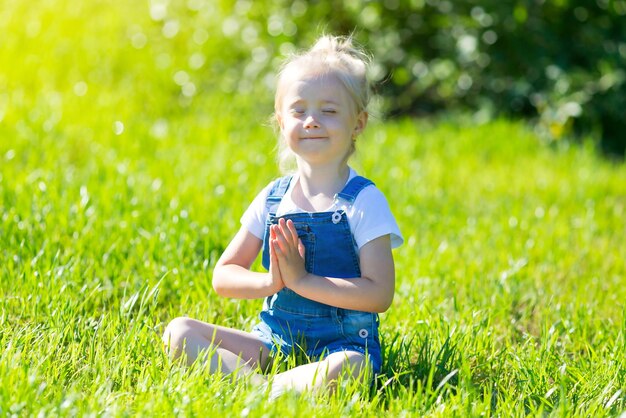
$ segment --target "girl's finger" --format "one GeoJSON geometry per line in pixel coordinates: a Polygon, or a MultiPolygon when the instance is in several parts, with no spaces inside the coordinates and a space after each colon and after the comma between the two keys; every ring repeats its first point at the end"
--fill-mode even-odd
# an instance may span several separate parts
{"type": "Polygon", "coordinates": [[[281,232],[279,222],[278,220],[278,223],[270,226],[270,233],[273,234],[273,238],[276,238],[281,232]]]}
{"type": "Polygon", "coordinates": [[[304,258],[305,256],[305,247],[301,240],[299,238],[298,240],[298,250],[301,257],[304,258]]]}
{"type": "Polygon", "coordinates": [[[271,241],[271,245],[274,250],[274,255],[275,259],[278,259],[279,256],[283,255],[283,252],[277,239],[271,241]]]}
{"type": "Polygon", "coordinates": [[[298,235],[295,225],[292,220],[288,220],[287,223],[287,227],[291,235],[292,241],[293,243],[297,245],[300,241],[298,235]]]}
{"type": "Polygon", "coordinates": [[[270,226],[270,236],[269,243],[270,259],[273,261],[275,259],[276,255],[274,245],[275,237],[275,233],[273,237],[272,235],[271,228],[270,226]]]}
{"type": "Polygon", "coordinates": [[[270,272],[271,274],[276,276],[280,276],[279,269],[279,263],[278,258],[273,240],[270,240],[269,248],[270,254],[270,272]]]}
{"type": "Polygon", "coordinates": [[[293,240],[292,234],[288,226],[288,222],[293,223],[292,221],[287,221],[283,218],[281,218],[279,222],[282,234],[283,234],[289,246],[290,245],[294,245],[298,242],[293,240]]]}
{"type": "Polygon", "coordinates": [[[288,244],[286,239],[282,233],[280,230],[277,234],[275,241],[280,251],[281,256],[282,255],[287,254],[288,250],[288,244]]]}
{"type": "Polygon", "coordinates": [[[280,225],[272,225],[270,228],[270,239],[279,240],[283,240],[278,243],[282,245],[283,250],[286,243],[287,238],[285,237],[284,233],[281,228],[280,225]]]}
{"type": "Polygon", "coordinates": [[[285,236],[285,220],[284,218],[280,218],[278,221],[277,228],[277,233],[281,234],[281,235],[285,236]]]}
{"type": "Polygon", "coordinates": [[[282,238],[281,244],[291,247],[297,247],[297,239],[295,242],[291,232],[288,228],[287,224],[285,220],[281,218],[277,227],[277,238],[282,238]]]}

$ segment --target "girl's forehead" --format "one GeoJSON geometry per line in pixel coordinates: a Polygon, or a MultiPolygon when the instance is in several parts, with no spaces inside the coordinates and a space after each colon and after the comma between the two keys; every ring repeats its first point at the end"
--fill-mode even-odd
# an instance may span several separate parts
{"type": "Polygon", "coordinates": [[[339,79],[336,75],[331,72],[307,71],[294,71],[290,73],[292,74],[287,74],[285,78],[286,84],[313,84],[317,85],[322,84],[335,84],[340,83],[339,79]]]}
{"type": "Polygon", "coordinates": [[[334,78],[326,77],[322,78],[306,78],[293,80],[287,87],[287,90],[291,92],[296,91],[302,92],[307,91],[315,92],[322,90],[336,90],[340,87],[343,87],[339,81],[334,78]]]}
{"type": "Polygon", "coordinates": [[[326,73],[322,74],[297,74],[284,80],[282,96],[297,95],[320,95],[329,94],[336,98],[348,99],[348,92],[337,76],[331,73],[326,73]]]}

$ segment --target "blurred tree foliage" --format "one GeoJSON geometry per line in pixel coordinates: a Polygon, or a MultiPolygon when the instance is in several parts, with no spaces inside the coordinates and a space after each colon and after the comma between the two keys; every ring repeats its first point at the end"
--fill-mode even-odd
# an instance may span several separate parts
{"type": "MultiPolygon", "coordinates": [[[[605,151],[623,156],[626,148],[626,0],[428,0],[262,1],[240,0],[235,2],[222,0],[214,11],[220,15],[221,34],[230,40],[222,66],[227,89],[249,91],[263,78],[270,85],[279,62],[289,53],[308,46],[320,33],[353,34],[374,56],[371,74],[386,113],[392,116],[401,114],[424,115],[446,110],[470,110],[479,121],[501,114],[536,118],[538,128],[545,137],[556,140],[571,134],[592,134],[598,136],[605,151]]],[[[201,0],[188,0],[189,4],[198,4],[201,0]]]]}

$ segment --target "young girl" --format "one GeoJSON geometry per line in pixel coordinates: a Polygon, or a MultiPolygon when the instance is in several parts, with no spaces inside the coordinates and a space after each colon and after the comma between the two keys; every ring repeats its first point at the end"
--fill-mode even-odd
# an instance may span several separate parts
{"type": "Polygon", "coordinates": [[[265,298],[259,322],[249,333],[183,317],[174,319],[166,328],[163,340],[173,359],[184,354],[189,365],[200,357],[214,371],[252,375],[254,379],[264,380],[255,370],[268,368],[274,351],[288,354],[301,349],[313,361],[279,374],[273,380],[273,390],[314,388],[333,384],[341,373],[349,373],[356,377],[368,378],[381,369],[381,352],[378,330],[378,313],[386,311],[393,299],[395,276],[392,250],[404,241],[384,196],[371,181],[359,176],[347,164],[358,137],[368,122],[369,86],[366,77],[367,55],[352,46],[352,39],[324,36],[308,51],[289,60],[280,71],[275,99],[275,117],[280,130],[281,159],[295,158],[296,172],[272,182],[259,193],[241,219],[242,226],[217,263],[213,275],[213,287],[220,296],[245,299],[265,298]],[[262,248],[265,273],[253,272],[249,269],[262,248]]]}

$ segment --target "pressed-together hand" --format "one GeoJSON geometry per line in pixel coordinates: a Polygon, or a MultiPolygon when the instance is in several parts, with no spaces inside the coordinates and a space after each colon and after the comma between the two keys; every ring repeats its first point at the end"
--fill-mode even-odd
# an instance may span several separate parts
{"type": "MultiPolygon", "coordinates": [[[[277,256],[273,245],[269,245],[270,256],[270,260],[269,275],[272,286],[275,286],[276,292],[280,291],[285,285],[281,277],[277,256]]],[[[276,232],[270,227],[270,243],[273,243],[276,239],[276,232]]]]}
{"type": "Polygon", "coordinates": [[[276,256],[282,280],[287,287],[293,287],[296,283],[307,275],[304,256],[305,252],[304,246],[299,238],[293,221],[281,218],[277,225],[272,225],[270,229],[270,235],[272,247],[276,256]],[[274,238],[272,238],[272,232],[273,230],[274,238]]]}

